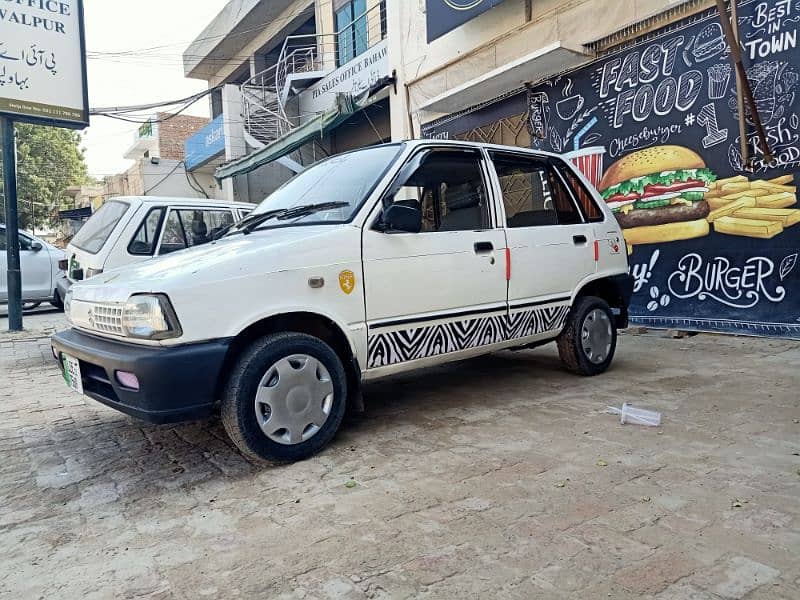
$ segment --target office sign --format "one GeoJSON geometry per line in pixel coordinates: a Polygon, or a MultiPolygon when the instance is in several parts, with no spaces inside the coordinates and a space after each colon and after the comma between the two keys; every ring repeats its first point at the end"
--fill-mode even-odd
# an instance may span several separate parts
{"type": "Polygon", "coordinates": [[[426,0],[427,24],[427,38],[429,43],[478,16],[499,4],[503,0],[426,0]]]}
{"type": "Polygon", "coordinates": [[[300,94],[299,101],[301,114],[309,114],[320,113],[331,108],[335,105],[337,93],[348,93],[355,96],[365,92],[383,78],[389,76],[391,72],[388,56],[388,40],[382,40],[352,60],[335,70],[300,94]]]}
{"type": "Polygon", "coordinates": [[[89,124],[83,8],[82,0],[27,0],[18,2],[6,0],[0,3],[0,113],[15,120],[82,129],[89,124]]]}
{"type": "Polygon", "coordinates": [[[188,171],[192,171],[206,164],[213,159],[219,156],[225,152],[224,118],[224,114],[221,114],[208,124],[185,141],[185,166],[188,171]]]}
{"type": "MultiPolygon", "coordinates": [[[[533,148],[562,153],[582,170],[614,211],[632,251],[629,258],[635,287],[631,308],[632,322],[646,326],[794,338],[800,339],[800,206],[797,202],[797,183],[800,178],[800,51],[797,46],[800,11],[799,0],[740,0],[738,13],[742,50],[755,101],[776,161],[757,161],[749,172],[741,150],[735,77],[717,10],[704,12],[580,69],[549,80],[492,106],[490,121],[524,113],[533,148]]],[[[466,137],[464,133],[486,124],[479,111],[427,128],[428,137],[466,137]]],[[[751,156],[763,159],[753,124],[747,112],[747,140],[751,156]]]]}

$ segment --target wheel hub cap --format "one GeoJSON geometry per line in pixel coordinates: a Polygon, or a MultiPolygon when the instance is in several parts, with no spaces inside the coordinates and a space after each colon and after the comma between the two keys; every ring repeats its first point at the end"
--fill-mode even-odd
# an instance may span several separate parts
{"type": "Polygon", "coordinates": [[[581,330],[581,345],[588,360],[595,364],[599,364],[605,361],[608,357],[611,350],[613,335],[613,331],[611,322],[606,312],[599,309],[595,309],[588,313],[584,320],[581,330]]]}
{"type": "Polygon", "coordinates": [[[259,425],[266,436],[275,442],[286,445],[298,444],[309,439],[318,433],[329,417],[333,403],[334,389],[329,372],[320,361],[308,355],[298,354],[280,359],[267,369],[258,386],[255,401],[255,411],[259,425]]]}

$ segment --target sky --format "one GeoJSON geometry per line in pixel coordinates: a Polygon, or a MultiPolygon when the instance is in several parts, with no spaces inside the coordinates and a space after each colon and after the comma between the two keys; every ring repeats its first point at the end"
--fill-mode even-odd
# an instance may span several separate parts
{"type": "MultiPolygon", "coordinates": [[[[135,53],[127,57],[103,56],[87,61],[90,107],[127,106],[182,98],[207,88],[207,82],[187,79],[183,75],[182,53],[226,4],[228,0],[85,0],[87,50],[91,53],[111,53],[161,47],[156,50],[135,53]]],[[[133,143],[137,125],[102,117],[91,117],[91,126],[84,132],[84,144],[90,174],[98,178],[123,172],[134,163],[123,158],[124,153],[133,143]]],[[[203,99],[185,113],[201,116],[209,116],[209,100],[203,99]]]]}

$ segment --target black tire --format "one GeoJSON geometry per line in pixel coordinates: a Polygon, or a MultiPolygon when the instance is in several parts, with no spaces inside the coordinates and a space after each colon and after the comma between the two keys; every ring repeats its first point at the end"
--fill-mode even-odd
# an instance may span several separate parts
{"type": "Polygon", "coordinates": [[[609,306],[603,299],[592,296],[586,296],[578,299],[569,314],[566,326],[557,339],[557,344],[560,358],[567,369],[576,374],[587,376],[594,376],[605,372],[609,367],[614,357],[617,343],[617,330],[615,324],[615,318],[609,306]],[[611,326],[611,346],[607,356],[602,362],[594,362],[588,358],[583,346],[581,339],[583,325],[588,315],[597,309],[603,311],[609,319],[611,326]]]}
{"type": "Polygon", "coordinates": [[[323,341],[310,335],[295,333],[278,333],[261,338],[250,346],[237,361],[227,381],[221,405],[221,420],[228,435],[245,456],[256,461],[267,461],[275,463],[293,462],[307,458],[317,453],[331,441],[340,427],[346,409],[347,387],[346,376],[342,362],[335,352],[323,341]],[[327,420],[317,433],[305,441],[292,445],[285,445],[270,439],[259,426],[254,405],[257,388],[266,371],[279,360],[297,354],[306,354],[320,361],[329,373],[334,388],[332,405],[327,420]]]}
{"type": "Polygon", "coordinates": [[[52,306],[59,310],[63,310],[64,308],[63,298],[62,298],[57,288],[54,292],[53,299],[49,302],[52,306]]]}
{"type": "Polygon", "coordinates": [[[34,310],[39,307],[42,303],[41,301],[30,301],[28,302],[23,302],[22,304],[22,308],[25,312],[26,311],[34,310]]]}

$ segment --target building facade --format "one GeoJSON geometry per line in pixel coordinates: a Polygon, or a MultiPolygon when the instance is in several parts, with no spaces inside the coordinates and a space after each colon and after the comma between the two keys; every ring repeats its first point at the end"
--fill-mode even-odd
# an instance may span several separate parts
{"type": "Polygon", "coordinates": [[[800,60],[797,48],[799,6],[791,0],[739,0],[727,3],[729,14],[720,15],[713,0],[275,0],[233,0],[185,54],[186,73],[222,87],[215,94],[215,116],[223,113],[228,135],[223,165],[215,172],[230,193],[256,201],[310,163],[337,152],[382,141],[423,137],[500,143],[567,154],[610,203],[626,233],[636,286],[631,313],[635,324],[800,338],[800,229],[794,176],[800,167],[800,60]],[[613,179],[624,163],[651,161],[655,155],[664,165],[621,182],[613,179]],[[742,54],[754,106],[745,105],[744,87],[730,55],[737,44],[742,54]],[[684,156],[681,164],[669,164],[668,156],[684,156]]]}

